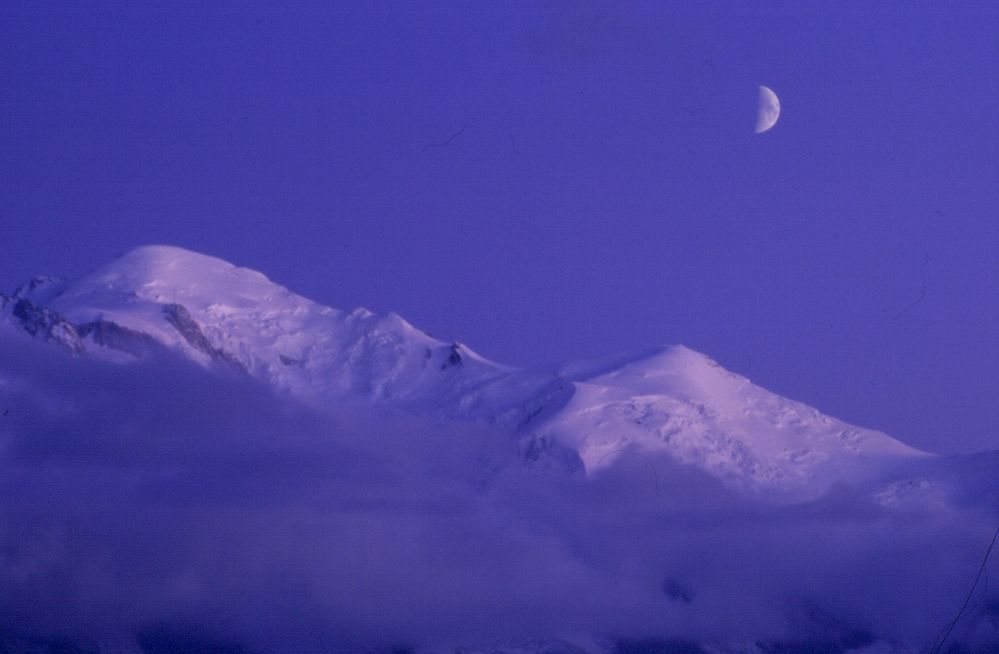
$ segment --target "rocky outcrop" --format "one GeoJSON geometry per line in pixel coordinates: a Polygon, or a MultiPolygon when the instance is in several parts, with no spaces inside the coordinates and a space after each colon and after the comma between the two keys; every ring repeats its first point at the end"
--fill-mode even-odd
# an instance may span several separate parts
{"type": "Polygon", "coordinates": [[[60,287],[64,285],[66,280],[62,278],[44,275],[37,276],[19,286],[14,292],[12,297],[15,299],[28,299],[37,304],[44,304],[43,296],[48,297],[56,294],[60,287]]]}
{"type": "Polygon", "coordinates": [[[121,351],[136,357],[141,357],[161,347],[155,339],[147,334],[129,329],[110,321],[98,320],[76,326],[76,330],[82,338],[90,337],[94,342],[102,346],[121,351]]]}
{"type": "MultiPolygon", "coordinates": [[[[28,296],[49,284],[56,283],[56,279],[39,277],[19,287],[12,296],[0,294],[0,310],[9,315],[14,323],[35,338],[60,345],[75,354],[84,354],[86,350],[86,339],[102,347],[123,352],[138,358],[164,347],[151,335],[122,326],[112,321],[102,319],[74,325],[58,312],[35,304],[28,296]]],[[[188,344],[210,357],[213,362],[245,372],[245,368],[235,357],[210,343],[201,328],[185,307],[179,304],[168,304],[163,306],[163,312],[168,323],[176,329],[188,344]]]]}
{"type": "Polygon", "coordinates": [[[5,309],[9,305],[11,315],[17,324],[31,335],[46,341],[55,343],[66,348],[75,354],[82,354],[85,349],[77,329],[58,313],[49,309],[39,307],[26,298],[17,299],[16,294],[14,298],[10,298],[4,303],[5,309]]]}
{"type": "Polygon", "coordinates": [[[448,368],[462,365],[461,346],[459,343],[455,342],[450,347],[448,356],[444,363],[440,366],[442,370],[448,368]]]}
{"type": "Polygon", "coordinates": [[[209,356],[213,362],[245,372],[245,367],[231,354],[211,344],[199,325],[184,306],[179,304],[165,304],[162,309],[167,322],[177,330],[187,343],[199,351],[209,356]]]}

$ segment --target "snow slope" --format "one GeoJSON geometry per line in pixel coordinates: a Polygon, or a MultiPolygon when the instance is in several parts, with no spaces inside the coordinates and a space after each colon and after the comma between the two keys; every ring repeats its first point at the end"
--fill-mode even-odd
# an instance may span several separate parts
{"type": "Polygon", "coordinates": [[[887,464],[928,456],[882,433],[847,425],[802,404],[773,394],[726,370],[707,357],[682,346],[662,347],[590,361],[568,363],[553,370],[521,370],[487,360],[461,344],[438,341],[393,313],[378,315],[361,308],[348,313],[312,302],[254,272],[216,258],[169,246],[146,246],[130,252],[76,281],[36,278],[0,300],[4,315],[33,335],[61,344],[74,352],[126,362],[156,349],[168,349],[201,365],[253,377],[279,391],[313,404],[375,404],[389,410],[492,423],[521,439],[525,458],[594,473],[627,451],[667,456],[702,469],[736,487],[813,495],[838,479],[860,477],[887,464]]]}
{"type": "Polygon", "coordinates": [[[706,356],[680,345],[563,366],[561,373],[574,381],[578,393],[551,426],[561,437],[579,450],[588,469],[595,468],[629,445],[648,452],[665,449],[685,463],[696,464],[715,475],[733,481],[748,480],[760,485],[782,487],[833,480],[839,476],[863,474],[864,467],[878,467],[886,460],[918,457],[923,454],[879,432],[862,429],[824,415],[815,409],[764,390],[741,376],[728,371],[706,356]]]}

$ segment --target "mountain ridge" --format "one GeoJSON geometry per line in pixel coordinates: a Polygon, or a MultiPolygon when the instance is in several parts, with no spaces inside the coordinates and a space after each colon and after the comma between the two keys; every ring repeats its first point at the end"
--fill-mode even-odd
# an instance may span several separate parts
{"type": "Polygon", "coordinates": [[[182,248],[158,245],[137,248],[74,281],[41,276],[22,285],[10,296],[0,295],[0,312],[30,335],[59,344],[77,355],[97,356],[123,363],[161,347],[203,366],[237,371],[300,400],[320,405],[369,404],[442,418],[490,423],[516,436],[530,459],[551,458],[563,469],[596,473],[626,451],[662,455],[693,465],[736,487],[814,495],[839,479],[852,478],[884,463],[929,456],[884,434],[844,423],[805,405],[766,391],[702,354],[681,345],[657,346],[588,361],[570,362],[547,369],[519,369],[488,360],[461,343],[439,341],[393,313],[379,315],[362,308],[348,312],[318,304],[269,280],[264,274],[182,248]]]}

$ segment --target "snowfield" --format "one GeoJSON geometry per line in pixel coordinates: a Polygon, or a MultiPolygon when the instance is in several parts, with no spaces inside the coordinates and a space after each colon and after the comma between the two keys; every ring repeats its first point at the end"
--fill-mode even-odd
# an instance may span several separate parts
{"type": "Polygon", "coordinates": [[[120,359],[120,352],[142,355],[142,343],[161,345],[203,366],[233,367],[288,395],[320,405],[381,404],[409,412],[500,424],[519,434],[574,450],[587,473],[612,464],[622,451],[663,452],[741,487],[808,495],[821,492],[838,479],[858,476],[889,463],[927,455],[880,433],[849,425],[758,387],[701,354],[682,346],[662,347],[590,361],[568,363],[553,370],[519,370],[487,360],[464,345],[437,341],[395,314],[377,315],[363,309],[346,312],[316,304],[268,280],[264,275],[208,256],[165,245],[138,248],[79,280],[66,284],[39,284],[14,296],[61,317],[79,336],[79,348],[90,356],[120,359]],[[95,324],[124,335],[119,341],[103,336],[95,324]]]}
{"type": "Polygon", "coordinates": [[[0,436],[0,650],[34,651],[66,638],[92,651],[377,651],[517,653],[598,652],[927,652],[971,588],[975,600],[948,638],[975,651],[999,651],[999,594],[974,577],[999,509],[999,457],[994,452],[945,458],[915,449],[883,433],[853,426],[763,389],[690,348],[672,345],[532,370],[491,362],[463,344],[438,341],[397,315],[326,308],[272,282],[263,274],[174,246],[141,247],[75,281],[39,277],[0,297],[0,399],[6,412],[0,436]]]}

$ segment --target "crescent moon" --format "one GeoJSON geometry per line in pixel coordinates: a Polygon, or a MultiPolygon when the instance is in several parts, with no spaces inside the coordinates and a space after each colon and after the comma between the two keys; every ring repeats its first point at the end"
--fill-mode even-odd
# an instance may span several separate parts
{"type": "Polygon", "coordinates": [[[777,123],[780,113],[780,103],[778,97],[773,90],[760,84],[759,89],[759,98],[757,120],[755,130],[756,133],[763,133],[770,129],[777,123]]]}

